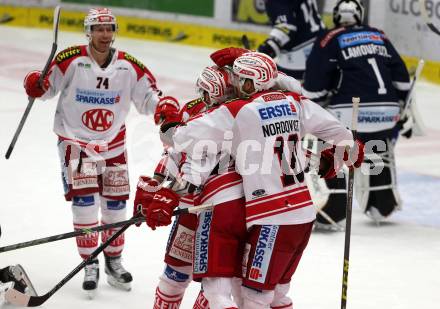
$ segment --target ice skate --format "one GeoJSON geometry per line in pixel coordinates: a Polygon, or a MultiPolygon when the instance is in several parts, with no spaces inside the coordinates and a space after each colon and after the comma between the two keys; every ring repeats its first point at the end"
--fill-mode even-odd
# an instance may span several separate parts
{"type": "Polygon", "coordinates": [[[94,299],[98,285],[99,277],[99,261],[97,260],[92,260],[92,261],[88,263],[85,267],[85,274],[83,283],[82,287],[83,289],[86,293],[89,299],[94,299]]]}
{"type": "Polygon", "coordinates": [[[315,221],[314,226],[314,231],[327,233],[328,232],[341,232],[345,231],[345,227],[339,224],[321,223],[322,222],[315,221]]]}
{"type": "Polygon", "coordinates": [[[386,217],[385,217],[380,213],[378,209],[372,206],[364,213],[375,222],[377,226],[380,226],[381,222],[385,221],[386,217]]]}
{"type": "Polygon", "coordinates": [[[122,261],[121,256],[111,257],[105,255],[105,272],[107,275],[107,282],[112,286],[123,290],[130,291],[131,287],[132,275],[122,266],[121,261],[122,261]]]}

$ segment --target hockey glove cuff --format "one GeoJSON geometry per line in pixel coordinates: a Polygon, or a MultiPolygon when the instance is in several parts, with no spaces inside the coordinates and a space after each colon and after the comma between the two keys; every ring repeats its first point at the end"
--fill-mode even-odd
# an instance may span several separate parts
{"type": "MultiPolygon", "coordinates": [[[[146,217],[148,209],[153,199],[154,194],[159,190],[160,185],[158,181],[147,176],[140,176],[139,179],[136,190],[136,194],[134,202],[133,216],[138,216],[140,215],[146,217]]],[[[141,226],[141,222],[137,223],[136,222],[136,226],[141,226]]]]}
{"type": "Polygon", "coordinates": [[[231,47],[227,47],[229,48],[224,48],[216,51],[210,55],[210,56],[212,60],[218,67],[222,67],[228,65],[233,65],[234,61],[239,57],[250,50],[243,48],[231,47]]]}
{"type": "Polygon", "coordinates": [[[146,220],[149,227],[154,230],[159,226],[166,226],[171,224],[171,219],[173,214],[173,210],[178,206],[180,198],[179,195],[170,189],[166,188],[162,188],[153,196],[153,200],[147,210],[147,215],[146,220]]]}
{"type": "Polygon", "coordinates": [[[50,83],[48,79],[48,75],[45,76],[42,81],[41,86],[38,82],[40,78],[42,72],[40,71],[30,71],[26,76],[24,80],[24,87],[28,96],[35,98],[38,98],[42,96],[49,89],[50,85],[50,83]]]}

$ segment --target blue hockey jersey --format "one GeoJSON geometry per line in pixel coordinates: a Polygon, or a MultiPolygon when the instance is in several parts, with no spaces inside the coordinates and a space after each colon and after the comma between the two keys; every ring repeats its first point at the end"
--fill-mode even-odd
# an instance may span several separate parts
{"type": "Polygon", "coordinates": [[[404,100],[410,85],[410,79],[405,64],[392,44],[381,30],[369,26],[364,25],[358,26],[342,27],[323,32],[316,40],[311,53],[307,60],[304,84],[304,94],[314,101],[322,104],[325,102],[329,104],[327,108],[349,127],[351,123],[351,116],[352,96],[359,97],[361,101],[358,120],[360,132],[372,132],[381,131],[392,128],[399,119],[400,109],[399,100],[404,100]]]}

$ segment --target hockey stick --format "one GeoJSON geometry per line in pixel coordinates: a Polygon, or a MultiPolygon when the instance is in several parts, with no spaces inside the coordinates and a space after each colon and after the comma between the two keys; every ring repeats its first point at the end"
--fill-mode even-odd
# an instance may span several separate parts
{"type": "MultiPolygon", "coordinates": [[[[50,55],[42,72],[38,81],[39,85],[42,85],[43,79],[47,74],[51,63],[55,55],[57,48],[58,31],[60,16],[60,6],[56,6],[54,10],[53,27],[53,40],[52,47],[50,55]]],[[[28,104],[19,124],[17,129],[10,144],[5,156],[8,160],[15,146],[17,140],[22,130],[22,129],[35,100],[36,99],[28,96],[28,104]]]]}
{"type": "Polygon", "coordinates": [[[402,119],[406,114],[410,105],[413,94],[415,87],[416,82],[419,80],[422,71],[425,63],[423,59],[420,59],[417,66],[414,77],[411,83],[410,88],[408,92],[405,100],[404,105],[400,114],[400,118],[402,119]]]}
{"type": "MultiPolygon", "coordinates": [[[[344,252],[343,274],[342,283],[341,309],[345,309],[347,302],[348,275],[349,265],[350,243],[351,231],[352,209],[353,198],[354,184],[354,166],[349,169],[348,187],[347,196],[346,221],[345,233],[344,252]]],[[[353,97],[352,100],[353,105],[352,118],[352,130],[353,140],[355,140],[357,131],[358,115],[358,111],[359,107],[360,99],[359,97],[353,97]]]]}
{"type": "MultiPolygon", "coordinates": [[[[55,235],[15,244],[2,247],[0,247],[0,253],[14,250],[33,246],[47,243],[92,233],[110,229],[124,226],[127,224],[133,224],[145,221],[145,217],[135,217],[128,220],[107,224],[95,227],[94,228],[82,229],[71,232],[55,235]]],[[[213,204],[206,204],[198,206],[181,209],[178,209],[173,212],[173,216],[189,213],[196,213],[213,207],[213,204]]]]}
{"type": "MultiPolygon", "coordinates": [[[[13,288],[8,289],[5,294],[5,299],[10,303],[14,305],[29,307],[34,307],[42,305],[45,302],[63,286],[91,261],[99,255],[106,247],[126,230],[135,222],[139,222],[144,220],[133,220],[136,219],[145,219],[142,217],[133,217],[118,231],[102,244],[94,251],[91,254],[88,258],[84,260],[50,290],[50,291],[43,295],[39,296],[34,296],[26,295],[13,288]]],[[[214,206],[213,204],[202,205],[183,209],[179,209],[173,212],[173,215],[177,215],[189,213],[194,213],[208,209],[214,206]]]]}
{"type": "Polygon", "coordinates": [[[244,34],[241,39],[244,49],[245,48],[249,50],[250,50],[250,43],[248,38],[246,34],[244,34]]]}
{"type": "MultiPolygon", "coordinates": [[[[420,9],[422,17],[429,29],[436,34],[440,36],[440,30],[430,21],[426,8],[426,0],[419,0],[420,9]]],[[[433,7],[432,9],[434,9],[433,7]]]]}

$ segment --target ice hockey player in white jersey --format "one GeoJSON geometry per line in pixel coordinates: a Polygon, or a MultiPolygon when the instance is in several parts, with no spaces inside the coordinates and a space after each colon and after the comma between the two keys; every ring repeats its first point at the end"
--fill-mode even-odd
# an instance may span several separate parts
{"type": "MultiPolygon", "coordinates": [[[[55,115],[54,130],[57,135],[65,197],[67,201],[72,201],[73,224],[75,229],[93,228],[99,224],[99,207],[101,210],[101,223],[106,224],[124,220],[126,216],[126,201],[129,196],[129,183],[125,142],[125,123],[132,101],[140,114],[153,114],[157,125],[168,121],[177,115],[179,104],[173,97],[164,96],[156,86],[156,80],[144,64],[129,54],[112,47],[117,30],[116,18],[108,8],[90,9],[84,20],[85,31],[89,45],[74,46],[66,49],[57,54],[41,86],[37,82],[42,72],[32,71],[25,77],[24,86],[28,95],[45,100],[60,94],[55,115]]],[[[124,235],[121,235],[104,250],[105,266],[108,282],[115,287],[130,290],[132,275],[121,265],[121,256],[124,246],[124,235]]],[[[83,287],[92,298],[97,287],[99,275],[99,260],[95,259],[85,267],[83,287]]],[[[81,257],[85,259],[97,248],[99,241],[99,232],[77,237],[77,246],[81,257]]],[[[101,233],[102,242],[107,239],[116,231],[112,229],[101,233]]]]}
{"type": "MultiPolygon", "coordinates": [[[[210,245],[206,248],[212,260],[220,257],[215,255],[216,242],[219,246],[225,244],[225,231],[236,231],[234,235],[227,240],[231,244],[236,243],[240,245],[229,247],[230,258],[226,260],[222,254],[223,263],[222,280],[231,283],[230,292],[234,297],[234,301],[239,302],[241,279],[241,263],[237,263],[231,252],[242,250],[242,238],[246,232],[244,220],[243,195],[241,177],[231,170],[226,174],[213,171],[207,181],[208,185],[204,186],[198,193],[181,197],[179,208],[207,202],[217,205],[214,211],[205,211],[199,218],[210,218],[210,224],[199,222],[199,227],[196,231],[197,221],[197,215],[186,214],[178,216],[173,225],[166,249],[164,272],[157,287],[154,306],[158,308],[165,305],[177,308],[180,304],[186,288],[193,277],[193,260],[198,259],[196,280],[201,280],[205,291],[214,304],[218,302],[213,297],[225,297],[209,284],[219,274],[215,264],[210,263],[205,271],[200,271],[200,258],[205,254],[201,248],[203,239],[202,235],[207,227],[210,231],[210,245]],[[236,211],[234,216],[235,220],[224,220],[224,215],[230,216],[232,211],[236,211]],[[228,262],[232,268],[228,273],[224,270],[228,262]],[[218,234],[224,235],[219,239],[218,234]]],[[[182,108],[180,115],[182,123],[197,115],[226,101],[237,97],[233,83],[233,74],[230,66],[233,62],[232,57],[237,57],[237,53],[249,52],[245,49],[231,47],[214,52],[210,58],[215,62],[229,63],[227,67],[220,68],[217,66],[205,67],[199,75],[196,85],[201,98],[189,102],[182,108]]],[[[184,162],[185,155],[177,151],[168,146],[155,172],[155,178],[161,182],[164,178],[173,179],[177,177],[181,163],[184,162]]],[[[142,176],[139,182],[135,202],[135,213],[138,204],[142,204],[145,214],[152,197],[152,193],[145,190],[146,186],[155,187],[159,183],[146,176],[142,176]]],[[[275,89],[289,89],[297,92],[301,92],[301,84],[293,78],[280,74],[275,84],[275,89]]],[[[200,291],[194,307],[198,309],[208,308],[209,304],[204,292],[200,291]]],[[[224,291],[228,290],[225,286],[224,291]]]]}
{"type": "MultiPolygon", "coordinates": [[[[245,214],[244,221],[248,229],[243,257],[245,267],[242,274],[243,284],[242,290],[243,308],[268,308],[274,299],[274,290],[277,285],[283,285],[283,295],[287,295],[290,281],[308,241],[315,216],[315,212],[308,189],[304,182],[303,170],[305,158],[298,143],[306,133],[312,133],[344,150],[346,145],[352,146],[346,163],[351,166],[358,166],[363,157],[353,141],[351,133],[329,113],[317,105],[296,93],[270,90],[278,73],[274,61],[269,57],[260,53],[249,53],[238,57],[234,62],[233,70],[237,78],[236,84],[243,99],[230,101],[211,111],[189,121],[185,125],[178,128],[174,136],[175,147],[186,153],[187,158],[181,168],[182,175],[176,187],[162,188],[156,192],[146,214],[147,223],[152,227],[163,223],[163,219],[170,215],[179,202],[179,188],[204,185],[207,180],[205,166],[220,152],[226,150],[235,159],[236,171],[242,176],[245,199],[245,214]]],[[[216,285],[220,294],[223,287],[220,280],[216,285]]],[[[210,303],[211,308],[225,308],[210,303]]],[[[292,308],[291,302],[284,307],[292,308]]],[[[342,160],[338,160],[339,167],[342,160]]]]}

